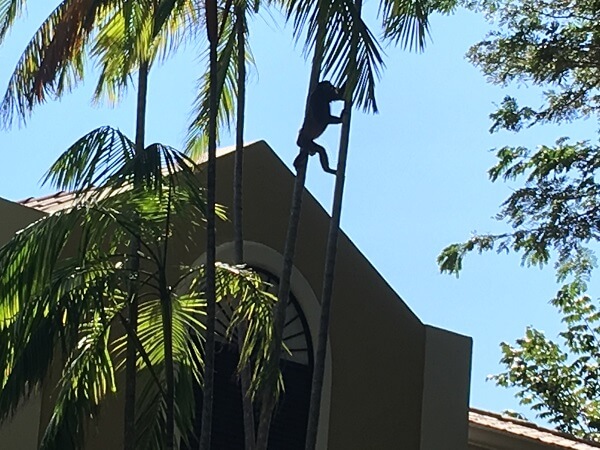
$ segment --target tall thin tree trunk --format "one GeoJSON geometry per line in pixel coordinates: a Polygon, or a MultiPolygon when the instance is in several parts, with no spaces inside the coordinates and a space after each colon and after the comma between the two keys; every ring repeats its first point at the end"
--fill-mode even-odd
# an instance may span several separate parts
{"type": "Polygon", "coordinates": [[[217,7],[216,0],[205,0],[206,23],[209,46],[209,73],[210,93],[209,99],[210,111],[208,129],[208,157],[207,180],[207,208],[206,271],[206,295],[207,305],[205,351],[205,361],[202,414],[201,419],[200,450],[209,450],[211,446],[212,416],[214,389],[215,345],[216,288],[216,276],[215,272],[216,252],[215,208],[216,186],[216,142],[218,97],[217,84],[217,56],[218,32],[217,7]]]}
{"type": "MultiPolygon", "coordinates": [[[[278,292],[278,300],[275,313],[275,330],[270,357],[273,362],[279,364],[282,348],[282,339],[286,309],[289,299],[291,277],[295,252],[306,174],[308,158],[304,158],[301,164],[297,169],[297,174],[295,180],[290,214],[283,255],[283,264],[278,292]]],[[[258,426],[256,450],[267,450],[270,427],[275,406],[275,397],[274,392],[276,388],[277,379],[273,379],[263,396],[258,426]]],[[[312,64],[306,109],[308,109],[308,101],[310,94],[319,82],[320,71],[323,54],[323,38],[325,31],[324,26],[319,26],[312,64]]]]}
{"type": "Polygon", "coordinates": [[[245,110],[245,86],[246,76],[245,53],[245,14],[243,9],[235,5],[235,21],[238,50],[237,56],[238,84],[236,121],[236,146],[234,176],[234,197],[233,201],[234,205],[233,215],[235,260],[236,264],[243,264],[244,260],[243,247],[243,208],[242,204],[243,192],[243,157],[245,110]]]}
{"type": "MultiPolygon", "coordinates": [[[[279,362],[282,345],[282,337],[286,308],[289,299],[290,283],[294,255],[302,202],[307,166],[307,157],[298,168],[298,172],[296,176],[291,210],[284,250],[284,258],[278,293],[278,302],[275,313],[275,329],[273,349],[270,357],[279,362]]],[[[256,450],[266,450],[267,447],[272,416],[275,405],[275,392],[277,379],[273,379],[269,385],[268,391],[264,394],[258,426],[256,450]]]]}
{"type": "MultiPolygon", "coordinates": [[[[319,332],[311,388],[311,393],[305,450],[314,450],[316,446],[320,414],[325,365],[330,318],[331,303],[341,215],[350,129],[352,105],[352,95],[354,91],[355,83],[347,82],[346,87],[346,100],[344,106],[344,115],[342,125],[333,203],[326,252],[323,287],[321,298],[321,312],[319,332]]],[[[357,39],[355,34],[350,55],[349,71],[355,70],[356,64],[357,39]]],[[[360,16],[362,6],[362,0],[355,0],[356,7],[360,16]]]]}
{"type": "MultiPolygon", "coordinates": [[[[136,433],[135,422],[135,405],[137,373],[136,366],[137,354],[134,336],[130,334],[127,339],[126,367],[125,374],[124,440],[124,450],[135,450],[136,433]]],[[[145,126],[149,65],[148,61],[142,61],[140,65],[138,78],[135,148],[136,156],[141,155],[145,148],[145,126]]],[[[130,247],[130,263],[131,279],[129,289],[129,312],[128,319],[132,334],[137,333],[138,317],[138,301],[137,296],[138,284],[137,275],[140,263],[138,254],[140,247],[140,240],[135,238],[130,247]]]]}
{"type": "Polygon", "coordinates": [[[163,326],[164,354],[165,362],[165,378],[166,384],[165,397],[165,446],[166,450],[174,450],[174,397],[175,393],[174,388],[174,372],[173,349],[172,309],[171,298],[167,288],[166,274],[162,273],[160,282],[161,290],[160,294],[161,298],[161,303],[163,326]]]}
{"type": "MultiPolygon", "coordinates": [[[[238,81],[236,137],[236,145],[234,179],[234,197],[233,220],[234,232],[235,264],[244,264],[243,241],[243,156],[245,109],[245,91],[246,71],[245,48],[245,9],[236,5],[234,9],[238,50],[237,59],[238,81]]],[[[243,414],[245,450],[253,450],[255,444],[254,413],[252,400],[248,394],[250,386],[251,374],[251,366],[246,366],[241,373],[241,387],[243,414]]],[[[241,353],[247,328],[245,323],[241,323],[238,329],[238,349],[241,353]]]]}

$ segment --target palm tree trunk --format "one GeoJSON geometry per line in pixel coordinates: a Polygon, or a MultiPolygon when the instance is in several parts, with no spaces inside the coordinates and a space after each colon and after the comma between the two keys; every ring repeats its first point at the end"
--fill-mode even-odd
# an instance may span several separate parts
{"type": "MultiPolygon", "coordinates": [[[[275,329],[270,356],[273,365],[279,364],[282,348],[282,337],[285,320],[286,307],[289,301],[290,284],[296,245],[307,167],[308,158],[304,158],[302,163],[297,169],[297,174],[295,180],[290,214],[283,255],[283,264],[278,292],[278,300],[275,313],[275,329]]],[[[256,450],[267,450],[270,427],[275,403],[275,393],[277,378],[270,380],[269,387],[263,396],[258,426],[256,450]]],[[[312,65],[306,109],[308,109],[308,97],[319,81],[320,71],[323,54],[323,39],[325,32],[324,26],[319,26],[312,65]]]]}
{"type": "MultiPolygon", "coordinates": [[[[161,272],[160,289],[163,329],[165,368],[165,379],[166,383],[165,396],[165,446],[166,450],[174,450],[174,373],[173,350],[172,310],[171,298],[168,291],[168,286],[165,274],[161,272]]],[[[163,271],[166,270],[163,266],[163,271]]]]}
{"type": "MultiPolygon", "coordinates": [[[[235,5],[234,10],[238,50],[237,59],[238,81],[236,137],[236,146],[234,176],[234,197],[233,220],[234,232],[235,264],[244,264],[243,241],[243,157],[244,135],[246,66],[245,55],[245,9],[235,5]]],[[[255,444],[254,413],[252,401],[248,394],[250,386],[251,374],[251,366],[246,366],[241,373],[241,387],[245,445],[245,450],[253,450],[255,444]]],[[[241,353],[247,328],[244,322],[238,328],[238,348],[241,353]]]]}
{"type": "MultiPolygon", "coordinates": [[[[311,394],[305,450],[314,450],[316,446],[322,394],[330,319],[330,313],[339,233],[347,156],[349,141],[352,104],[352,96],[346,92],[346,99],[344,107],[345,112],[342,123],[340,145],[338,156],[337,172],[332,210],[332,218],[330,222],[326,252],[323,287],[321,298],[321,312],[319,332],[311,388],[311,394]]],[[[349,56],[350,61],[349,70],[355,70],[357,45],[355,36],[353,47],[349,56]]],[[[354,91],[354,83],[347,83],[346,88],[351,95],[354,91]]],[[[359,14],[362,8],[362,0],[355,0],[355,4],[359,14]]]]}
{"type": "MultiPolygon", "coordinates": [[[[275,332],[273,338],[274,343],[272,347],[270,358],[279,363],[282,346],[282,337],[286,308],[289,300],[290,282],[300,217],[307,165],[307,157],[297,169],[290,215],[284,250],[284,258],[278,293],[278,300],[275,315],[275,332]]],[[[258,426],[256,450],[267,450],[268,440],[272,416],[275,405],[275,392],[277,379],[273,379],[269,384],[269,388],[264,394],[258,426]]]]}
{"type": "MultiPolygon", "coordinates": [[[[127,339],[127,346],[125,378],[124,435],[124,450],[135,450],[136,433],[135,422],[136,372],[136,365],[137,355],[135,338],[131,335],[137,333],[138,315],[138,305],[137,292],[138,288],[137,277],[140,262],[138,255],[140,247],[139,239],[134,239],[131,245],[130,252],[131,256],[130,263],[130,269],[132,276],[129,288],[129,312],[128,319],[130,328],[132,332],[127,339]]],[[[147,61],[142,61],[140,65],[138,78],[135,149],[136,155],[140,155],[145,150],[145,124],[149,65],[147,61]]]]}
{"type": "Polygon", "coordinates": [[[245,21],[244,10],[236,5],[235,10],[236,29],[238,50],[237,56],[238,84],[237,105],[236,142],[235,164],[234,171],[234,197],[233,201],[234,205],[233,215],[234,237],[235,256],[236,264],[243,264],[244,260],[243,247],[243,226],[242,222],[243,212],[242,202],[243,184],[243,156],[244,134],[245,94],[246,69],[245,60],[245,21]]]}
{"type": "Polygon", "coordinates": [[[205,0],[206,23],[209,45],[209,72],[210,94],[209,100],[210,110],[208,129],[208,157],[207,180],[207,196],[206,285],[207,314],[206,321],[204,385],[203,390],[203,403],[201,419],[200,450],[209,450],[211,446],[212,412],[214,389],[215,328],[216,304],[216,280],[215,267],[216,257],[215,220],[216,174],[216,142],[218,97],[217,86],[217,56],[218,32],[217,7],[216,0],[205,0]]]}

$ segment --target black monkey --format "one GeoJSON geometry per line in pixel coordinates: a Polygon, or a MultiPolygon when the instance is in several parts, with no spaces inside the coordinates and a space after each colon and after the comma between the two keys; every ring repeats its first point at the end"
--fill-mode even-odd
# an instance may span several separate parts
{"type": "Polygon", "coordinates": [[[308,109],[298,136],[297,144],[300,148],[300,152],[293,163],[297,170],[301,162],[310,155],[319,154],[320,162],[324,171],[336,175],[336,170],[330,168],[327,154],[325,148],[313,141],[321,135],[329,124],[338,124],[342,122],[342,117],[331,116],[330,102],[334,101],[343,100],[344,84],[341,88],[337,88],[328,81],[321,81],[316,87],[310,95],[308,109]]]}

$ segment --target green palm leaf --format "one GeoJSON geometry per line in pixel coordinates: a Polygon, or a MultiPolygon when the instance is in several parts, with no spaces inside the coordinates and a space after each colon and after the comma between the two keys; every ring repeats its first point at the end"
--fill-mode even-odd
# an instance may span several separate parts
{"type": "Polygon", "coordinates": [[[434,2],[421,0],[382,0],[380,4],[380,12],[384,33],[384,37],[396,44],[400,44],[404,48],[408,48],[412,50],[421,51],[425,48],[426,40],[429,34],[429,14],[440,9],[443,5],[434,2]]]}
{"type": "MultiPolygon", "coordinates": [[[[221,37],[218,48],[217,92],[221,93],[217,115],[218,131],[223,128],[229,131],[233,118],[235,105],[238,88],[237,84],[238,78],[236,59],[237,51],[237,39],[235,27],[235,19],[232,14],[225,15],[224,11],[220,11],[221,37]]],[[[209,74],[207,70],[200,78],[197,84],[197,95],[193,107],[193,116],[186,139],[186,152],[196,159],[200,158],[206,150],[208,143],[208,124],[210,113],[209,97],[210,91],[209,74]]],[[[246,60],[250,65],[255,63],[246,41],[246,60]]],[[[254,2],[253,8],[255,12],[259,2],[254,2]]],[[[250,12],[249,5],[246,5],[246,11],[250,12]]],[[[217,143],[219,140],[219,133],[217,133],[217,143]]]]}
{"type": "MultiPolygon", "coordinates": [[[[186,436],[193,422],[195,403],[193,399],[194,384],[199,382],[202,369],[202,354],[199,338],[204,327],[201,319],[205,313],[205,301],[196,296],[181,296],[173,295],[171,299],[172,310],[171,321],[173,340],[174,380],[175,388],[174,397],[176,426],[182,436],[186,436]]],[[[138,445],[142,448],[163,448],[165,416],[166,412],[164,392],[151,377],[143,377],[144,386],[140,395],[140,416],[136,419],[140,429],[138,445]]],[[[164,316],[161,303],[157,298],[142,304],[140,308],[140,326],[138,330],[140,340],[147,351],[154,367],[158,367],[163,385],[165,381],[165,343],[163,336],[164,316]]],[[[139,362],[143,375],[146,364],[140,357],[139,362]]]]}
{"type": "MultiPolygon", "coordinates": [[[[116,392],[114,367],[108,345],[110,329],[108,325],[114,316],[105,317],[103,321],[97,314],[93,319],[80,328],[81,337],[76,350],[68,360],[60,380],[57,398],[53,409],[53,413],[41,441],[40,449],[77,449],[81,447],[85,433],[85,420],[92,417],[97,411],[101,402],[107,394],[116,392]]],[[[109,309],[105,314],[111,313],[109,309]]]]}
{"type": "Polygon", "coordinates": [[[20,15],[23,11],[25,7],[26,0],[0,0],[0,44],[10,29],[14,22],[20,15]]]}
{"type": "Polygon", "coordinates": [[[197,32],[198,13],[194,3],[187,0],[162,0],[156,8],[153,3],[127,2],[128,7],[117,10],[98,25],[98,33],[91,51],[100,68],[100,74],[95,93],[96,100],[106,96],[113,103],[119,99],[127,88],[130,75],[138,68],[140,61],[162,61],[179,48],[179,46],[194,37],[197,32]]]}
{"type": "Polygon", "coordinates": [[[190,158],[173,148],[159,144],[152,144],[139,154],[135,153],[135,144],[118,130],[105,126],[92,131],[77,141],[63,153],[51,167],[43,179],[43,183],[49,183],[61,190],[73,191],[80,197],[79,201],[95,201],[111,197],[111,208],[118,209],[125,201],[134,202],[136,194],[138,203],[153,198],[152,194],[148,195],[143,193],[129,194],[120,197],[115,195],[121,188],[131,189],[135,185],[139,187],[148,188],[155,193],[165,192],[170,185],[178,185],[178,195],[172,200],[180,213],[184,213],[183,202],[190,201],[195,206],[205,211],[203,195],[204,190],[197,175],[199,168],[190,158]]]}
{"type": "Polygon", "coordinates": [[[103,185],[106,180],[112,178],[129,162],[133,159],[135,152],[134,143],[117,129],[106,126],[92,131],[78,140],[61,155],[50,168],[42,181],[44,184],[49,183],[57,189],[81,192],[91,188],[103,185]]]}
{"type": "Polygon", "coordinates": [[[356,86],[354,93],[356,103],[366,109],[376,112],[377,108],[375,96],[375,83],[384,64],[379,44],[357,10],[353,0],[338,0],[334,1],[320,0],[316,1],[306,0],[280,0],[288,19],[292,21],[297,40],[306,29],[305,53],[309,53],[318,39],[322,39],[324,50],[322,69],[323,76],[331,76],[336,84],[346,82],[348,86],[356,86]],[[356,67],[350,67],[348,57],[350,53],[355,32],[357,36],[357,43],[358,47],[356,67]],[[321,29],[325,30],[325,36],[316,35],[320,24],[324,25],[321,29]]]}
{"type": "MultiPolygon", "coordinates": [[[[35,105],[44,103],[48,97],[59,96],[71,90],[83,78],[86,51],[91,45],[91,53],[98,61],[101,70],[101,74],[96,91],[96,98],[105,94],[114,101],[121,95],[131,73],[137,68],[142,57],[150,61],[156,58],[164,59],[184,41],[187,36],[195,36],[198,17],[197,4],[188,0],[163,0],[156,11],[154,2],[149,0],[77,0],[64,0],[50,15],[35,33],[17,64],[0,105],[0,124],[8,128],[15,119],[25,121],[35,105]]],[[[23,5],[21,1],[0,0],[0,42],[2,38],[2,30],[11,26],[23,5]]]]}
{"type": "MultiPolygon", "coordinates": [[[[107,13],[112,0],[64,0],[50,15],[35,33],[18,62],[9,82],[7,90],[0,105],[0,123],[6,127],[10,126],[16,116],[24,122],[32,109],[36,104],[44,103],[49,95],[59,95],[70,90],[83,77],[85,53],[84,49],[93,30],[94,22],[107,13]]],[[[11,23],[16,9],[9,6],[4,17],[7,25],[11,23]]]]}

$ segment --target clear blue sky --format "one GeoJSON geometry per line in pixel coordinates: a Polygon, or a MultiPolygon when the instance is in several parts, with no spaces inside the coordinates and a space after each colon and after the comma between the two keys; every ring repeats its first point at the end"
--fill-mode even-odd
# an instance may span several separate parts
{"type": "MultiPolygon", "coordinates": [[[[376,90],[381,113],[373,116],[355,112],[353,119],[342,225],[346,233],[424,322],[470,336],[474,338],[471,406],[497,411],[515,408],[533,419],[533,414],[519,407],[511,392],[484,381],[488,374],[499,372],[499,343],[521,337],[526,326],[532,324],[554,337],[560,328],[559,317],[547,303],[556,290],[552,269],[521,268],[519,256],[491,254],[469,257],[460,279],[439,274],[435,258],[445,245],[468,238],[470,232],[502,231],[505,227],[492,219],[500,203],[518,185],[490,184],[485,173],[495,161],[490,149],[507,144],[534,145],[553,142],[557,137],[592,138],[594,131],[592,124],[538,128],[516,135],[505,133],[490,135],[488,115],[508,92],[538,105],[541,91],[522,86],[508,89],[488,85],[482,75],[464,59],[468,47],[484,37],[491,26],[474,13],[460,11],[452,16],[432,18],[432,40],[423,54],[410,54],[391,47],[385,49],[387,66],[376,90]]],[[[61,100],[39,107],[25,128],[0,132],[0,196],[13,200],[50,193],[53,189],[39,186],[39,180],[51,162],[76,139],[97,126],[112,125],[133,136],[135,90],[116,108],[91,106],[90,99],[94,83],[89,82],[61,100]]],[[[296,154],[295,139],[302,117],[309,67],[302,57],[301,46],[293,46],[291,33],[266,16],[251,23],[251,40],[258,68],[250,76],[248,99],[246,140],[265,139],[290,167],[296,154]]],[[[151,73],[148,112],[147,142],[160,142],[181,148],[194,94],[195,81],[205,66],[197,59],[200,49],[191,45],[151,73]]],[[[29,2],[29,13],[0,48],[0,89],[3,93],[10,73],[34,30],[56,2],[29,2]]],[[[323,173],[312,159],[307,184],[311,191],[329,211],[333,189],[333,177],[323,173]]],[[[333,128],[320,139],[334,160],[340,132],[333,128]]],[[[367,2],[367,14],[372,14],[378,2],[367,2]]],[[[226,135],[220,145],[229,145],[234,141],[226,135]]],[[[283,23],[278,14],[274,13],[277,23],[283,23]]]]}

